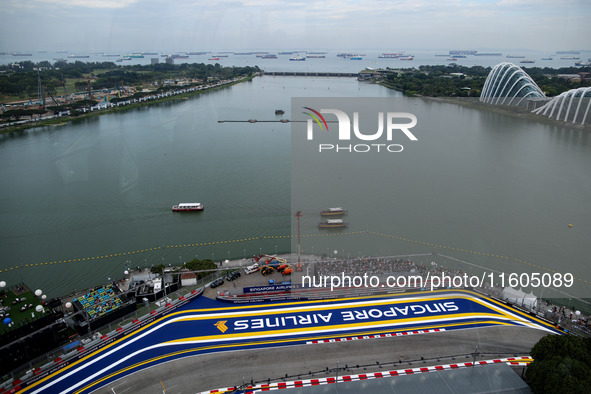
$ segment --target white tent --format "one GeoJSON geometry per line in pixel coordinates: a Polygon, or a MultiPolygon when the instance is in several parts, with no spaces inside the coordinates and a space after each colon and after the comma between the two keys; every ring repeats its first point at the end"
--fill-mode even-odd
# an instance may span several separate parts
{"type": "Polygon", "coordinates": [[[502,298],[507,301],[514,304],[518,305],[531,310],[537,306],[537,297],[532,293],[527,294],[521,290],[514,289],[508,286],[503,289],[502,294],[502,298]]]}
{"type": "Polygon", "coordinates": [[[538,300],[536,296],[531,292],[527,294],[526,293],[525,297],[522,302],[523,302],[523,306],[531,310],[538,307],[537,306],[538,300]]]}

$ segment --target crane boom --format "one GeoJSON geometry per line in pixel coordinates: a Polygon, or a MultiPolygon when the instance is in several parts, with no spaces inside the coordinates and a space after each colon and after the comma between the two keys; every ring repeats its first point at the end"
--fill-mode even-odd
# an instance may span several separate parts
{"type": "Polygon", "coordinates": [[[49,91],[46,84],[45,86],[44,84],[45,89],[47,93],[52,99],[56,106],[59,106],[59,104],[54,97],[49,91]]]}

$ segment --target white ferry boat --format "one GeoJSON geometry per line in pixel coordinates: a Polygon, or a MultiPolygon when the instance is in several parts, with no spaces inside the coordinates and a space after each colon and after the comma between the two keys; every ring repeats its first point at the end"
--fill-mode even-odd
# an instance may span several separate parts
{"type": "Polygon", "coordinates": [[[180,203],[177,205],[173,205],[172,210],[177,212],[198,211],[202,211],[204,210],[204,206],[200,203],[180,203]]]}
{"type": "Polygon", "coordinates": [[[319,223],[318,226],[320,228],[343,228],[347,226],[348,224],[343,221],[343,219],[329,219],[327,220],[319,223]]]}
{"type": "Polygon", "coordinates": [[[320,212],[321,216],[334,216],[343,215],[347,214],[347,210],[346,212],[342,207],[333,207],[335,208],[330,208],[326,210],[324,210],[320,212]]]}

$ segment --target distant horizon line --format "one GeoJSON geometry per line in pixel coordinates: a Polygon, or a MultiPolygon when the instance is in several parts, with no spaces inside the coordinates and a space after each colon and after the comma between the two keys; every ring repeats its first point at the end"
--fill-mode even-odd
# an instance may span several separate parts
{"type": "Polygon", "coordinates": [[[509,48],[483,48],[465,47],[429,48],[419,47],[411,48],[410,47],[393,49],[389,48],[364,48],[358,47],[356,48],[341,48],[337,49],[317,48],[309,48],[305,49],[299,48],[228,48],[206,49],[190,49],[182,50],[160,49],[144,49],[140,50],[118,49],[101,50],[91,49],[55,49],[51,50],[41,49],[2,49],[0,52],[8,54],[17,53],[74,53],[97,54],[107,54],[119,52],[127,54],[136,53],[156,52],[164,54],[171,53],[204,52],[210,53],[217,52],[250,52],[273,51],[291,51],[295,52],[318,51],[332,52],[353,51],[409,51],[475,51],[479,52],[488,51],[525,51],[546,52],[569,51],[590,52],[591,48],[587,49],[566,48],[556,49],[509,48]]]}

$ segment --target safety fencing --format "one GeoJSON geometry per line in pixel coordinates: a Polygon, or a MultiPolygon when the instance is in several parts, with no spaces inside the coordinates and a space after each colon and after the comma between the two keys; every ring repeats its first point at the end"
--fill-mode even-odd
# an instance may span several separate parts
{"type": "Polygon", "coordinates": [[[29,371],[26,374],[15,380],[6,382],[0,386],[0,394],[11,393],[15,393],[75,362],[95,351],[100,349],[147,325],[164,316],[185,305],[203,294],[203,287],[199,290],[194,290],[144,315],[106,334],[99,336],[69,352],[61,355],[55,359],[39,367],[29,371]]]}
{"type": "Polygon", "coordinates": [[[524,366],[530,364],[534,360],[529,356],[521,356],[498,359],[430,366],[386,371],[387,372],[376,372],[353,375],[347,375],[313,379],[256,384],[233,387],[220,388],[211,390],[203,391],[197,394],[226,393],[239,393],[250,394],[275,390],[307,387],[367,380],[399,376],[450,370],[496,364],[505,364],[513,366],[524,366]]]}

